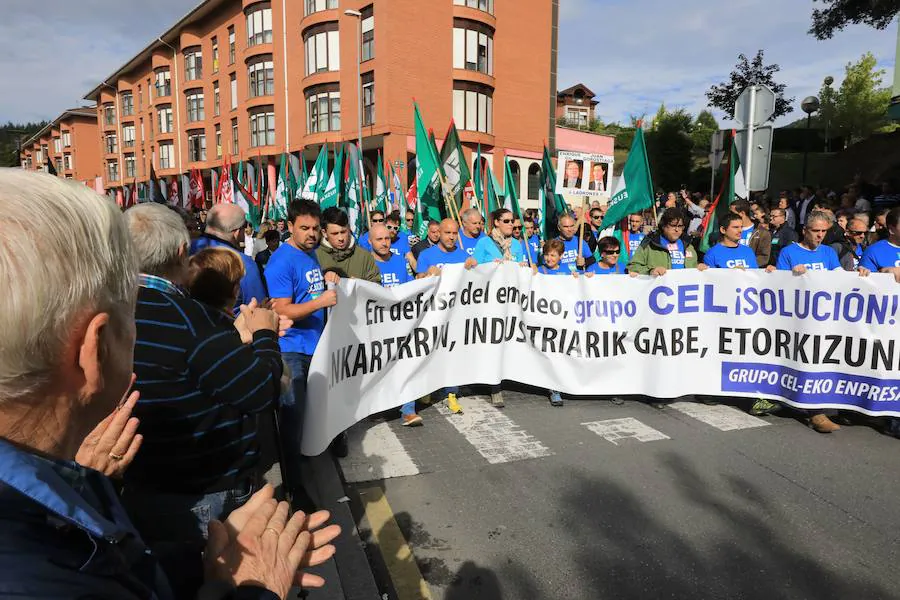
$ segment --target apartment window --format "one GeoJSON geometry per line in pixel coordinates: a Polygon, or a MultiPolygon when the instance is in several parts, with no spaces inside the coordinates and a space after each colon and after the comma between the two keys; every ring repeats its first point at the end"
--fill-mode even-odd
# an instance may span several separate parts
{"type": "Polygon", "coordinates": [[[166,69],[155,71],[155,79],[156,97],[167,97],[171,95],[171,88],[170,71],[166,69]]]}
{"type": "Polygon", "coordinates": [[[215,137],[216,157],[221,159],[222,153],[222,133],[220,124],[215,124],[215,137]]]}
{"type": "Polygon", "coordinates": [[[118,162],[115,160],[109,160],[106,164],[106,170],[107,178],[110,182],[119,180],[119,175],[118,162]]]}
{"type": "Polygon", "coordinates": [[[71,147],[71,135],[70,131],[63,131],[62,134],[62,142],[64,147],[71,147]]]}
{"type": "Polygon", "coordinates": [[[157,110],[158,118],[158,129],[160,133],[173,133],[173,113],[171,105],[164,105],[157,110]]]}
{"type": "Polygon", "coordinates": [[[454,45],[453,54],[453,68],[477,71],[489,75],[493,75],[493,32],[487,25],[463,19],[455,19],[453,34],[454,45]]]}
{"type": "Polygon", "coordinates": [[[375,124],[375,90],[374,73],[370,72],[362,75],[362,94],[363,104],[362,121],[364,126],[369,126],[375,124]]]}
{"type": "Polygon", "coordinates": [[[117,146],[117,137],[115,133],[109,133],[111,134],[106,134],[104,139],[105,143],[105,152],[108,154],[116,153],[118,151],[117,146]]]}
{"type": "Polygon", "coordinates": [[[453,93],[453,117],[457,125],[466,130],[492,134],[492,91],[490,87],[463,82],[455,82],[453,93]]]}
{"type": "Polygon", "coordinates": [[[252,46],[265,43],[271,43],[273,38],[272,27],[272,16],[271,7],[269,2],[261,2],[250,7],[246,13],[246,17],[248,37],[248,46],[252,46]]]}
{"type": "Polygon", "coordinates": [[[375,58],[374,50],[375,18],[374,20],[373,6],[370,5],[362,10],[362,19],[361,28],[362,32],[361,49],[361,60],[366,61],[375,58]]]}
{"type": "Polygon", "coordinates": [[[171,142],[167,142],[159,144],[159,169],[170,169],[174,167],[174,144],[171,142]]]}
{"type": "Polygon", "coordinates": [[[251,112],[249,124],[250,125],[251,147],[268,146],[275,145],[275,122],[274,109],[271,105],[267,107],[261,107],[251,112]]]}
{"type": "Polygon", "coordinates": [[[138,83],[137,90],[137,110],[140,111],[142,107],[142,86],[138,83]]]}
{"type": "Polygon", "coordinates": [[[314,133],[332,131],[340,131],[341,127],[340,106],[340,92],[337,84],[329,84],[321,86],[317,86],[307,91],[307,133],[314,133]]]}
{"type": "Polygon", "coordinates": [[[308,15],[317,12],[330,9],[338,9],[338,0],[306,0],[306,14],[308,15]]]}
{"type": "Polygon", "coordinates": [[[133,123],[122,128],[123,143],[123,147],[129,148],[134,146],[135,142],[135,127],[133,123]]]}
{"type": "Polygon", "coordinates": [[[125,178],[134,178],[136,171],[135,164],[136,166],[135,156],[132,154],[126,154],[124,158],[125,178]]]}
{"type": "Polygon", "coordinates": [[[200,79],[202,78],[202,51],[198,46],[184,50],[185,77],[185,81],[190,81],[200,79]]]}
{"type": "Polygon", "coordinates": [[[61,153],[62,151],[62,142],[61,138],[54,138],[53,140],[54,148],[54,152],[57,153],[61,153]]]}
{"type": "Polygon", "coordinates": [[[306,59],[306,74],[310,75],[318,72],[331,71],[338,71],[340,67],[339,32],[337,23],[326,23],[311,28],[304,39],[306,59]]]}
{"type": "Polygon", "coordinates": [[[188,132],[187,142],[188,140],[188,156],[190,162],[198,162],[206,160],[206,138],[204,130],[192,130],[188,132]]]}
{"type": "Polygon", "coordinates": [[[113,125],[116,123],[115,110],[115,106],[111,103],[103,104],[104,120],[105,125],[113,125]]]}
{"type": "Polygon", "coordinates": [[[121,110],[123,116],[130,116],[134,114],[134,102],[133,93],[129,91],[130,92],[123,92],[121,96],[121,110]]]}
{"type": "Polygon", "coordinates": [[[494,10],[494,0],[454,0],[454,5],[465,6],[493,14],[494,10]]]}
{"type": "Polygon", "coordinates": [[[63,170],[63,163],[62,158],[56,158],[54,162],[55,166],[54,167],[57,173],[58,174],[62,172],[63,170]]]}
{"type": "Polygon", "coordinates": [[[229,64],[235,64],[236,48],[235,42],[236,40],[235,30],[234,26],[229,26],[228,29],[229,53],[229,64]]]}
{"type": "Polygon", "coordinates": [[[237,91],[238,91],[237,84],[236,74],[232,73],[230,76],[230,92],[231,110],[235,110],[238,104],[237,91]]]}
{"type": "MultiPolygon", "coordinates": [[[[142,146],[146,138],[144,124],[144,120],[142,116],[139,120],[140,133],[142,142],[142,146]]],[[[152,125],[150,128],[150,135],[149,137],[151,141],[155,138],[152,125]]]]}
{"type": "Polygon", "coordinates": [[[237,117],[231,120],[231,154],[239,154],[239,142],[238,121],[237,117]]]}
{"type": "Polygon", "coordinates": [[[213,85],[214,97],[213,101],[214,103],[214,116],[220,116],[220,91],[219,82],[215,81],[213,85]]]}
{"type": "Polygon", "coordinates": [[[586,108],[582,109],[567,107],[565,114],[565,120],[573,124],[580,126],[587,126],[589,119],[589,109],[586,108]]]}
{"type": "Polygon", "coordinates": [[[37,150],[35,154],[35,163],[39,165],[43,165],[43,159],[42,154],[40,150],[37,150]]]}
{"type": "Polygon", "coordinates": [[[273,60],[271,55],[265,55],[255,59],[248,65],[249,95],[251,97],[269,96],[274,94],[274,73],[273,60]]]}
{"type": "Polygon", "coordinates": [[[73,165],[72,154],[64,154],[63,158],[63,162],[64,170],[68,171],[73,169],[73,165]]]}
{"type": "Polygon", "coordinates": [[[200,90],[189,90],[186,94],[187,118],[187,122],[194,122],[203,120],[205,118],[204,103],[204,93],[200,90]]]}
{"type": "Polygon", "coordinates": [[[217,73],[219,70],[219,49],[216,35],[211,38],[212,54],[212,67],[213,73],[217,73]]]}

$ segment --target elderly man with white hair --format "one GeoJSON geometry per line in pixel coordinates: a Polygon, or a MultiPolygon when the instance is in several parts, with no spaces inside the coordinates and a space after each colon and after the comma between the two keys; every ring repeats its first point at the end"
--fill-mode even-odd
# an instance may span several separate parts
{"type": "Polygon", "coordinates": [[[242,304],[248,304],[255,298],[261,305],[267,297],[267,291],[260,271],[252,257],[248,256],[241,251],[238,245],[244,236],[243,230],[246,224],[245,214],[239,205],[223,203],[212,207],[207,216],[205,229],[203,234],[191,243],[190,252],[191,256],[206,248],[223,246],[239,252],[244,263],[245,275],[241,280],[240,291],[235,309],[242,304]]]}
{"type": "MultiPolygon", "coordinates": [[[[109,422],[108,415],[118,410],[128,411],[131,402],[117,409],[131,382],[135,331],[134,312],[137,293],[137,262],[123,218],[115,205],[81,185],[50,176],[0,168],[0,285],[6,291],[0,313],[0,549],[0,596],[31,598],[104,598],[128,600],[173,598],[167,579],[126,514],[107,476],[75,460],[97,465],[84,450],[85,442],[109,422]]],[[[334,526],[308,533],[322,526],[328,516],[296,514],[289,519],[287,503],[276,503],[268,486],[224,523],[212,522],[206,554],[206,598],[285,598],[301,565],[315,565],[334,553],[329,543],[339,533],[334,526]]],[[[126,447],[95,445],[109,453],[100,462],[126,460],[126,447]]],[[[321,585],[323,580],[305,574],[299,579],[306,584],[321,585]]]]}

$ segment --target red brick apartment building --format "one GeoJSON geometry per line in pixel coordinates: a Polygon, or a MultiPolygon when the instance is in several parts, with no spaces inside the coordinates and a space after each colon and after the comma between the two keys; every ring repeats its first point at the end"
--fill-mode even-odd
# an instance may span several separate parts
{"type": "Polygon", "coordinates": [[[148,180],[152,166],[157,178],[176,179],[197,168],[206,176],[230,155],[232,162],[257,158],[277,162],[282,152],[290,152],[295,169],[301,158],[311,165],[323,143],[355,142],[361,133],[368,181],[373,182],[377,151],[403,171],[400,177],[407,186],[414,174],[413,97],[419,103],[425,123],[440,140],[453,117],[472,164],[477,145],[502,181],[502,160],[508,155],[524,206],[536,206],[542,146],[555,147],[558,0],[205,0],[89,92],[85,98],[95,102],[103,185],[108,192],[148,180]]]}
{"type": "Polygon", "coordinates": [[[20,151],[21,166],[26,169],[48,171],[48,163],[54,167],[58,176],[85,182],[93,187],[96,179],[103,174],[96,110],[93,106],[69,109],[65,111],[45,127],[23,142],[20,151]]]}

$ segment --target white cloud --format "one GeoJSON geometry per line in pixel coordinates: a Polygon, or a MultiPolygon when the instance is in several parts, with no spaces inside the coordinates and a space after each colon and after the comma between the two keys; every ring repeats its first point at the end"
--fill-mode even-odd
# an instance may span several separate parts
{"type": "Polygon", "coordinates": [[[892,81],[897,25],[880,32],[861,26],[850,28],[828,41],[819,42],[807,34],[811,10],[809,3],[786,0],[681,0],[675,3],[668,0],[578,0],[572,9],[580,11],[561,23],[560,40],[559,85],[562,89],[581,81],[595,92],[599,101],[598,114],[605,121],[627,121],[629,115],[653,114],[663,101],[668,107],[683,107],[695,113],[707,107],[705,93],[711,85],[726,80],[741,52],[752,58],[760,48],[764,50],[767,64],[776,63],[782,66],[777,81],[787,84],[786,96],[796,98],[796,110],[778,121],[779,126],[800,117],[799,104],[803,97],[817,93],[825,75],[833,75],[837,86],[842,81],[844,64],[857,60],[867,51],[872,51],[887,71],[886,86],[892,81]]]}

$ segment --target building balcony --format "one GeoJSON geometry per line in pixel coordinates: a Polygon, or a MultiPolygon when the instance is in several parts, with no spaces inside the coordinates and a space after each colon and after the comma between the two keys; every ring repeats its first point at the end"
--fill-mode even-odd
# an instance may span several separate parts
{"type": "Polygon", "coordinates": [[[245,108],[248,110],[258,107],[263,106],[269,106],[274,104],[275,100],[274,94],[272,95],[267,95],[252,97],[248,97],[245,102],[245,108]]]}
{"type": "Polygon", "coordinates": [[[461,142],[474,145],[480,144],[483,146],[495,146],[495,135],[481,132],[458,129],[459,138],[461,142]]]}
{"type": "Polygon", "coordinates": [[[340,9],[329,9],[320,11],[304,16],[301,20],[301,40],[304,36],[307,28],[323,23],[332,22],[338,22],[340,18],[341,13],[340,9]]]}
{"type": "Polygon", "coordinates": [[[453,17],[458,18],[466,19],[483,23],[496,30],[497,20],[495,16],[487,12],[477,9],[464,6],[453,5],[453,17]]]}
{"type": "Polygon", "coordinates": [[[274,43],[262,43],[244,48],[241,54],[243,57],[245,62],[251,58],[260,55],[274,55],[274,43]]]}
{"type": "Polygon", "coordinates": [[[464,69],[453,69],[453,79],[455,80],[472,82],[487,86],[493,89],[495,89],[496,80],[494,76],[488,75],[479,71],[464,69]]]}
{"type": "Polygon", "coordinates": [[[340,71],[322,71],[307,76],[302,79],[302,86],[304,90],[319,85],[329,83],[340,83],[340,71]]]}

